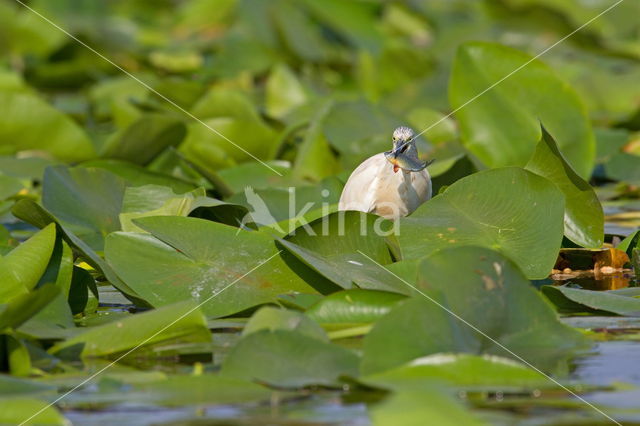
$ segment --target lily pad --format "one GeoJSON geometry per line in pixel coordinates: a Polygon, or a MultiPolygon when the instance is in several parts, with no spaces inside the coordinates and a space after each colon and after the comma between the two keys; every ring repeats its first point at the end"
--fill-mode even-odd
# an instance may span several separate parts
{"type": "Polygon", "coordinates": [[[364,373],[384,371],[423,356],[441,352],[458,352],[492,354],[526,361],[539,368],[551,370],[562,367],[564,360],[577,349],[587,345],[587,340],[576,331],[558,321],[556,314],[529,282],[513,262],[496,252],[481,247],[460,247],[438,251],[422,261],[419,267],[418,279],[414,286],[424,294],[402,302],[376,323],[372,331],[365,337],[363,362],[361,368],[364,373]]]}
{"type": "Polygon", "coordinates": [[[2,284],[0,287],[0,303],[5,303],[20,295],[24,295],[34,288],[44,273],[51,257],[54,247],[56,239],[56,229],[54,225],[49,225],[37,233],[27,241],[21,244],[6,255],[0,259],[0,281],[2,284]]]}
{"type": "Polygon", "coordinates": [[[256,232],[243,231],[226,225],[195,218],[166,216],[137,219],[134,224],[152,235],[118,232],[108,235],[105,251],[106,258],[119,277],[153,306],[161,306],[181,300],[192,299],[198,302],[207,302],[201,307],[207,316],[223,316],[232,314],[257,305],[273,301],[280,294],[295,292],[314,293],[313,289],[288,268],[271,238],[256,232]],[[261,266],[266,260],[270,263],[261,266]]]}
{"type": "Polygon", "coordinates": [[[263,330],[289,330],[296,331],[307,336],[318,339],[322,341],[328,341],[328,338],[321,326],[304,314],[293,310],[281,309],[267,306],[258,310],[251,318],[244,328],[242,335],[245,336],[263,330]]]}
{"type": "Polygon", "coordinates": [[[13,154],[20,151],[37,150],[45,150],[58,159],[64,161],[80,161],[88,159],[95,155],[94,148],[86,133],[71,119],[34,95],[7,92],[9,93],[0,93],[0,154],[13,154]]]}
{"type": "Polygon", "coordinates": [[[91,328],[50,348],[49,352],[57,356],[67,358],[73,358],[79,355],[83,357],[101,357],[118,354],[136,348],[168,341],[209,342],[211,338],[204,316],[194,303],[189,301],[175,304],[91,328]]]}
{"type": "Polygon", "coordinates": [[[610,291],[596,291],[567,287],[569,286],[543,286],[542,291],[558,308],[562,312],[585,312],[602,311],[625,316],[640,317],[640,298],[629,296],[620,295],[610,291]]]}
{"type": "Polygon", "coordinates": [[[311,385],[335,386],[339,383],[338,378],[343,375],[356,376],[358,371],[358,357],[350,351],[337,345],[321,341],[298,332],[286,330],[263,330],[248,335],[240,340],[229,353],[222,365],[221,374],[225,376],[268,383],[275,386],[296,388],[311,385]]]}
{"type": "Polygon", "coordinates": [[[452,72],[449,94],[451,105],[456,111],[456,116],[460,124],[462,141],[467,148],[489,167],[514,166],[524,166],[534,152],[535,144],[541,139],[540,120],[556,139],[560,151],[579,176],[585,179],[590,176],[595,158],[595,141],[585,108],[575,91],[566,83],[559,79],[551,69],[540,60],[534,60],[528,55],[515,49],[496,44],[481,42],[471,42],[462,45],[458,50],[452,72]]]}
{"type": "Polygon", "coordinates": [[[430,389],[424,389],[419,391],[401,392],[395,393],[379,405],[373,407],[371,414],[374,426],[382,426],[392,424],[400,424],[404,426],[422,426],[428,418],[428,423],[444,426],[454,426],[463,425],[477,426],[485,424],[477,418],[459,401],[442,389],[434,386],[430,389]]]}
{"type": "Polygon", "coordinates": [[[317,302],[306,311],[306,315],[322,324],[341,323],[369,323],[374,322],[389,312],[395,306],[407,297],[395,293],[370,290],[353,289],[334,293],[317,302]]]}
{"type": "Polygon", "coordinates": [[[403,259],[419,258],[444,248],[468,245],[482,246],[496,250],[512,259],[522,270],[528,278],[546,278],[553,267],[562,240],[564,209],[564,197],[554,184],[544,178],[523,169],[511,167],[480,172],[461,179],[449,187],[445,192],[422,205],[409,217],[401,219],[398,239],[403,259]]]}
{"type": "Polygon", "coordinates": [[[126,160],[141,165],[146,165],[165,149],[171,146],[177,146],[184,138],[186,134],[186,127],[182,120],[173,116],[158,114],[149,114],[143,116],[127,128],[113,135],[103,148],[100,157],[126,160]]]}
{"type": "Polygon", "coordinates": [[[526,169],[546,178],[553,182],[563,193],[565,197],[564,234],[573,242],[584,247],[598,248],[602,245],[604,234],[604,216],[602,207],[593,188],[574,171],[570,164],[566,162],[562,154],[558,149],[553,137],[543,128],[542,133],[542,138],[538,144],[532,157],[526,165],[526,169]]]}
{"type": "Polygon", "coordinates": [[[486,355],[482,356],[466,354],[435,354],[413,360],[407,364],[390,370],[360,378],[359,381],[368,385],[396,391],[418,389],[438,381],[443,381],[450,385],[476,391],[481,389],[488,391],[498,389],[502,390],[521,391],[525,389],[538,389],[542,387],[553,387],[558,386],[538,372],[522,364],[507,358],[486,355]]]}
{"type": "Polygon", "coordinates": [[[126,183],[118,177],[103,169],[93,169],[80,167],[72,168],[60,166],[46,168],[44,176],[42,202],[43,207],[56,217],[58,221],[87,243],[93,250],[102,251],[104,244],[104,238],[108,233],[120,230],[120,223],[118,217],[122,208],[122,202],[126,183]]]}

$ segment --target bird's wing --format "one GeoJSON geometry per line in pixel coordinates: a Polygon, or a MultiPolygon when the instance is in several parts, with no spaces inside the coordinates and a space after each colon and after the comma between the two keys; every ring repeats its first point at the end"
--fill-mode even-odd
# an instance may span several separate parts
{"type": "Polygon", "coordinates": [[[375,208],[374,194],[372,188],[375,186],[380,173],[384,166],[392,167],[385,158],[383,153],[379,153],[369,158],[362,163],[353,171],[344,187],[339,203],[339,210],[355,210],[369,212],[375,208]]]}

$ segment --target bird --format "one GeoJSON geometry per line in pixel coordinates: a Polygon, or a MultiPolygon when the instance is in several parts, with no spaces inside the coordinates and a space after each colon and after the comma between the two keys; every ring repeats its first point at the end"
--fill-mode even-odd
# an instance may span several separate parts
{"type": "Polygon", "coordinates": [[[342,211],[353,210],[376,214],[385,218],[394,220],[412,213],[422,204],[431,198],[432,194],[431,178],[426,168],[434,160],[423,162],[419,160],[413,129],[401,125],[394,130],[392,138],[393,145],[392,150],[377,154],[365,160],[352,172],[344,187],[339,201],[338,210],[342,211]]]}

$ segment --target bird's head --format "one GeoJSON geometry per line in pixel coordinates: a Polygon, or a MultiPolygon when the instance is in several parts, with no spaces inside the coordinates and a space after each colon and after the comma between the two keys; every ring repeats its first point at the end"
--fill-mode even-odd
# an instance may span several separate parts
{"type": "Polygon", "coordinates": [[[422,162],[418,157],[418,153],[415,144],[414,133],[412,129],[404,126],[400,126],[393,131],[393,149],[384,153],[385,157],[393,166],[394,173],[401,169],[410,172],[418,172],[422,170],[430,164],[430,162],[422,162]]]}

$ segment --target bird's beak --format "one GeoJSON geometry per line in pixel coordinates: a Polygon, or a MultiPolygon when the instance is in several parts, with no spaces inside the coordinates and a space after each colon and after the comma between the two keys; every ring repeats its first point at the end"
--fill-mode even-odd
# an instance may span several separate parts
{"type": "Polygon", "coordinates": [[[423,162],[418,159],[417,156],[409,154],[409,150],[406,149],[408,144],[413,143],[410,141],[405,141],[398,144],[394,150],[385,152],[385,156],[390,163],[393,164],[394,172],[397,172],[400,168],[406,171],[415,172],[419,172],[428,166],[432,162],[423,162]]]}

